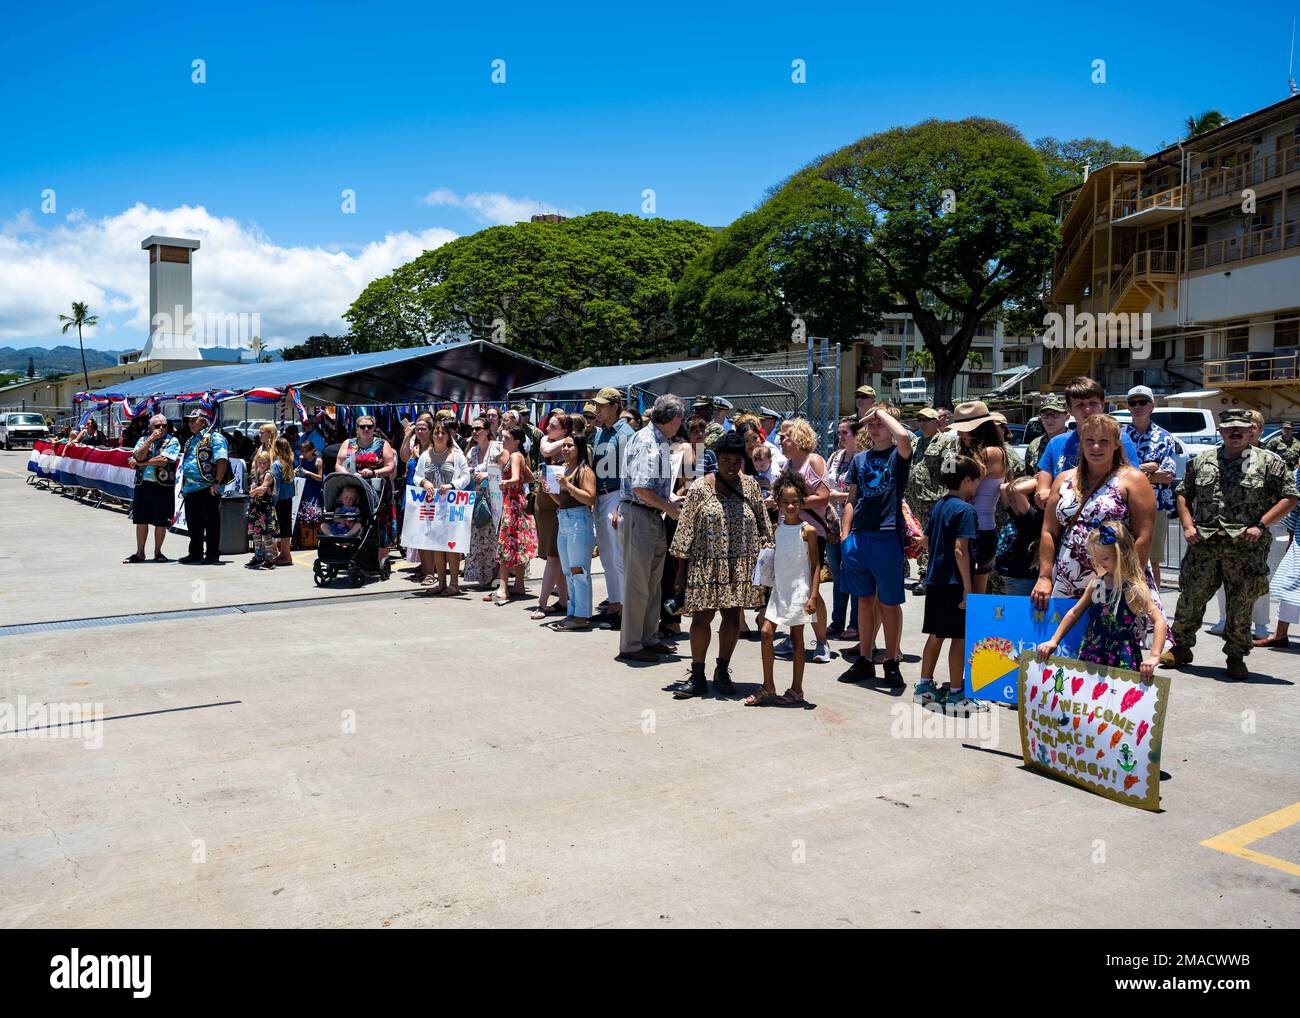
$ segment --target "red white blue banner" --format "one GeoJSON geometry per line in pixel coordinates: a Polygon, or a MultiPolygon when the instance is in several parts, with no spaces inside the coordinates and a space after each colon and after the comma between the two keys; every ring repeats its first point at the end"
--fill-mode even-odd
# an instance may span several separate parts
{"type": "Polygon", "coordinates": [[[127,500],[133,499],[136,472],[131,463],[131,450],[117,448],[107,449],[38,440],[34,445],[28,463],[29,472],[62,485],[98,489],[114,497],[127,500]]]}

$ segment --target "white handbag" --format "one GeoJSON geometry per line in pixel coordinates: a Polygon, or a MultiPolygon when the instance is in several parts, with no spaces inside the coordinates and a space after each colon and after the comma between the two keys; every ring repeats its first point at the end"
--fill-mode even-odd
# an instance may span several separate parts
{"type": "Polygon", "coordinates": [[[759,551],[752,579],[752,583],[756,586],[771,588],[775,583],[775,548],[764,548],[759,551]]]}

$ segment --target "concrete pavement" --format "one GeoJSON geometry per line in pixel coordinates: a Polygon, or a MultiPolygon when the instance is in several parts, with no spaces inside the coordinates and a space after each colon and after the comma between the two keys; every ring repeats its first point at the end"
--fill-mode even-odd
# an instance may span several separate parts
{"type": "MultiPolygon", "coordinates": [[[[37,732],[0,740],[6,778],[0,798],[0,922],[7,926],[1095,926],[1300,926],[1300,823],[1263,834],[1250,848],[1285,864],[1281,869],[1199,843],[1300,801],[1296,652],[1255,652],[1255,683],[1222,682],[1220,641],[1202,638],[1195,667],[1175,674],[1167,717],[1161,814],[1127,808],[1023,769],[1014,713],[995,708],[987,737],[911,738],[910,685],[917,677],[921,603],[905,608],[906,698],[834,682],[844,664],[807,665],[806,688],[815,709],[747,709],[736,700],[673,701],[661,688],[685,673],[685,660],[638,668],[616,663],[617,633],[554,634],[527,620],[532,600],[498,608],[474,598],[422,600],[402,581],[328,593],[329,601],[202,616],[190,609],[316,599],[307,552],[295,567],[260,575],[238,567],[121,566],[132,545],[128,520],[23,485],[24,453],[0,455],[0,625],[181,609],[185,615],[85,629],[35,628],[0,637],[0,692],[5,702],[102,704],[102,747],[37,732]]],[[[742,641],[732,665],[743,695],[760,681],[758,644],[742,641]]]]}

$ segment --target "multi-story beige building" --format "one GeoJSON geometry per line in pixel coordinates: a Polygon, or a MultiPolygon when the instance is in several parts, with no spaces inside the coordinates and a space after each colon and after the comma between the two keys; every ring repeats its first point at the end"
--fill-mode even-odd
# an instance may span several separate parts
{"type": "Polygon", "coordinates": [[[1137,383],[1171,395],[1210,390],[1197,401],[1210,409],[1235,403],[1259,408],[1269,419],[1292,414],[1300,403],[1300,96],[1293,97],[1140,160],[1111,163],[1096,170],[1079,186],[1059,196],[1061,244],[1048,289],[1049,310],[1079,321],[1083,315],[1135,315],[1145,334],[1121,347],[1058,346],[1046,351],[1045,388],[1058,389],[1073,375],[1091,374],[1111,393],[1121,393],[1137,383]]]}

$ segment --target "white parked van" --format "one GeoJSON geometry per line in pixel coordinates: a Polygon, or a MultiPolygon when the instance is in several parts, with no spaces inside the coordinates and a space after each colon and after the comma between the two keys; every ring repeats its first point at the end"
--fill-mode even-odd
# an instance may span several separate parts
{"type": "Polygon", "coordinates": [[[922,377],[900,378],[893,383],[895,401],[902,405],[923,403],[928,404],[930,400],[926,379],[922,377]]]}

